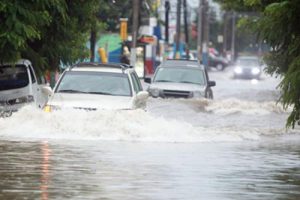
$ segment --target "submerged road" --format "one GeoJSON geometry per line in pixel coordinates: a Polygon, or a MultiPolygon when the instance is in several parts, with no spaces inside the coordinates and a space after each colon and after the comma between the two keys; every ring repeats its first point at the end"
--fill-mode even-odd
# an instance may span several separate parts
{"type": "Polygon", "coordinates": [[[207,199],[214,200],[251,199],[255,200],[276,199],[300,200],[300,131],[298,127],[294,130],[285,130],[285,123],[288,113],[276,102],[280,93],[275,89],[280,80],[264,75],[261,80],[233,80],[231,69],[229,67],[225,72],[209,71],[210,79],[217,82],[214,92],[214,100],[203,100],[149,99],[147,111],[101,111],[93,112],[71,111],[60,111],[49,114],[28,106],[9,118],[0,119],[0,199],[150,199],[207,199]]]}

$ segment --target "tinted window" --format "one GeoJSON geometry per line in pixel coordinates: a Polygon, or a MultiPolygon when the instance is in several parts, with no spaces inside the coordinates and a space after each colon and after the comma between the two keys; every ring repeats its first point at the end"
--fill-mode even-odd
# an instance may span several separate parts
{"type": "Polygon", "coordinates": [[[5,90],[21,88],[26,86],[29,84],[29,80],[27,70],[25,66],[23,65],[17,65],[13,66],[9,65],[4,65],[6,66],[0,66],[0,90],[5,90]]]}
{"type": "Polygon", "coordinates": [[[163,68],[159,68],[155,76],[154,81],[155,82],[167,82],[186,83],[192,83],[196,84],[205,85],[206,82],[205,75],[204,71],[200,69],[189,68],[169,67],[161,67],[163,68]]]}
{"type": "Polygon", "coordinates": [[[72,71],[65,73],[56,90],[56,92],[69,93],[79,93],[102,94],[109,95],[124,96],[132,96],[128,76],[125,74],[113,73],[91,72],[78,72],[72,71]]]}

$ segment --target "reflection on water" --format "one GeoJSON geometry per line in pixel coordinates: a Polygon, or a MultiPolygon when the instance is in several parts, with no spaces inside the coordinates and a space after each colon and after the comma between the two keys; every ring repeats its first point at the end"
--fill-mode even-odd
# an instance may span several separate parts
{"type": "Polygon", "coordinates": [[[49,177],[49,173],[50,159],[49,161],[50,155],[50,151],[51,153],[49,146],[47,142],[43,142],[41,145],[41,149],[43,158],[42,163],[42,172],[41,183],[41,187],[40,187],[42,195],[41,199],[44,200],[48,200],[48,185],[50,180],[49,177]]]}
{"type": "Polygon", "coordinates": [[[295,200],[300,198],[300,153],[299,136],[286,136],[278,142],[274,139],[267,139],[263,142],[219,143],[194,143],[190,144],[154,143],[146,143],[74,141],[65,143],[61,141],[37,142],[22,142],[0,141],[0,199],[139,199],[267,199],[291,199],[295,200]]]}

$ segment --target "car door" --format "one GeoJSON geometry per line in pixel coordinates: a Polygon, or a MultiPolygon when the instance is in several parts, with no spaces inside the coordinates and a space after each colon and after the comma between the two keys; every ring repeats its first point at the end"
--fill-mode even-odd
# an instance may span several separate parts
{"type": "Polygon", "coordinates": [[[33,65],[29,65],[29,69],[31,82],[32,95],[34,99],[35,104],[40,108],[44,107],[43,106],[46,102],[46,97],[43,97],[41,87],[40,89],[40,85],[38,85],[37,78],[35,74],[35,72],[32,66],[33,65]]]}
{"type": "Polygon", "coordinates": [[[132,81],[133,86],[135,93],[136,94],[143,90],[142,86],[138,77],[136,73],[134,72],[130,73],[130,74],[132,81]]]}
{"type": "Polygon", "coordinates": [[[145,109],[146,107],[146,99],[148,98],[143,98],[141,99],[136,97],[136,96],[139,92],[143,91],[143,89],[140,81],[136,73],[134,72],[130,73],[130,74],[132,81],[133,87],[135,92],[134,105],[135,108],[140,108],[145,109]]]}

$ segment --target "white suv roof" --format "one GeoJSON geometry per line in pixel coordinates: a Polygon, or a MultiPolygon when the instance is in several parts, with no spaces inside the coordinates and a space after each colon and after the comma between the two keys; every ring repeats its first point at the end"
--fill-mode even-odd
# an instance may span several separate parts
{"type": "Polygon", "coordinates": [[[133,67],[129,65],[126,64],[112,63],[107,64],[103,63],[99,63],[88,62],[84,63],[80,63],[73,66],[69,68],[69,71],[84,71],[103,72],[107,72],[120,73],[124,73],[127,71],[132,71],[133,69],[133,67]]]}

